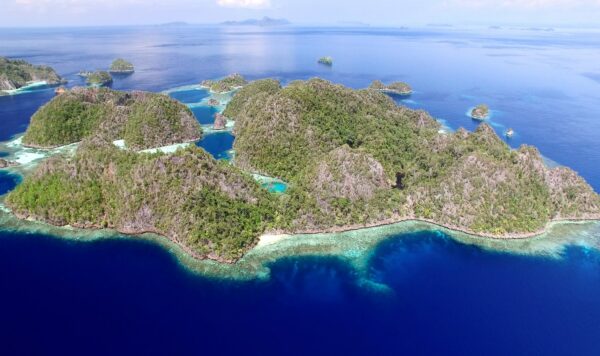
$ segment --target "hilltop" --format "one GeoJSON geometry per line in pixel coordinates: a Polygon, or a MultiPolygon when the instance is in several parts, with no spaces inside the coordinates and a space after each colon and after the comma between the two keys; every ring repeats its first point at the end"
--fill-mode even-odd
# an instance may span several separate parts
{"type": "Polygon", "coordinates": [[[124,139],[127,147],[137,150],[197,140],[201,137],[201,128],[191,112],[186,106],[164,95],[145,92],[124,92],[103,88],[74,88],[54,98],[42,107],[32,116],[30,124],[23,138],[23,143],[28,146],[46,148],[56,147],[78,142],[87,137],[96,136],[111,140],[124,139]]]}

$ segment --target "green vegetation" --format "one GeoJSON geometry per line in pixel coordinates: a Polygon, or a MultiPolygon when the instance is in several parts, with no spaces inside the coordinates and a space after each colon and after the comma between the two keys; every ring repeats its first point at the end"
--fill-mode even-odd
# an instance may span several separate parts
{"type": "Polygon", "coordinates": [[[141,92],[127,93],[104,89],[74,89],[54,99],[34,115],[23,141],[47,145],[83,140],[74,157],[54,157],[45,162],[7,197],[6,203],[19,217],[29,217],[54,224],[87,227],[111,227],[125,233],[155,232],[168,237],[198,257],[233,262],[255,244],[257,237],[267,229],[291,232],[314,231],[361,226],[410,218],[427,219],[447,226],[498,236],[536,232],[553,218],[600,218],[600,198],[584,180],[568,168],[547,169],[537,149],[525,146],[513,151],[484,123],[473,134],[461,129],[451,134],[439,133],[440,124],[425,112],[397,106],[393,100],[379,90],[354,90],[319,79],[307,81],[294,81],[284,88],[275,80],[262,80],[249,84],[235,94],[224,113],[235,121],[235,166],[216,161],[201,149],[194,147],[179,150],[173,154],[151,154],[119,149],[110,141],[124,137],[128,148],[138,149],[185,141],[201,131],[188,108],[165,96],[141,92]],[[289,185],[285,194],[271,195],[243,170],[285,180],[289,185]]]}
{"type": "Polygon", "coordinates": [[[551,170],[545,167],[538,151],[527,147],[513,152],[488,125],[482,125],[473,135],[461,130],[453,134],[439,134],[439,124],[426,113],[396,106],[391,99],[375,90],[353,90],[318,79],[294,82],[287,87],[277,90],[271,85],[264,89],[253,83],[244,88],[246,94],[233,97],[231,114],[236,119],[235,164],[246,170],[285,179],[292,187],[283,199],[279,221],[284,229],[292,231],[320,230],[352,224],[366,224],[404,217],[417,217],[477,232],[500,235],[538,231],[552,218],[600,216],[600,199],[590,186],[573,172],[565,168],[551,170]]]}
{"type": "Polygon", "coordinates": [[[328,66],[332,66],[333,64],[333,58],[328,56],[324,57],[323,57],[318,60],[318,63],[323,64],[328,66]]]}
{"type": "Polygon", "coordinates": [[[57,157],[45,161],[35,174],[31,175],[9,195],[6,202],[19,217],[30,217],[57,225],[100,228],[114,228],[125,233],[157,232],[182,245],[197,257],[228,261],[237,259],[256,242],[256,238],[273,222],[273,208],[270,195],[257,184],[252,178],[226,163],[217,161],[201,149],[193,146],[170,155],[160,154],[142,154],[116,148],[111,142],[93,138],[83,142],[74,157],[69,160],[57,157]]]}
{"type": "Polygon", "coordinates": [[[49,85],[54,85],[62,83],[63,81],[59,75],[50,67],[33,65],[23,60],[11,60],[4,57],[0,57],[0,90],[12,90],[20,88],[31,82],[44,81],[49,85]]]}
{"type": "Polygon", "coordinates": [[[96,71],[86,76],[86,83],[91,86],[95,86],[98,87],[102,86],[106,86],[112,83],[113,80],[111,74],[105,71],[96,71]]]}
{"type": "Polygon", "coordinates": [[[486,104],[481,104],[474,108],[471,112],[471,117],[474,119],[479,120],[483,120],[489,117],[489,108],[486,104]]]}
{"type": "Polygon", "coordinates": [[[117,73],[129,73],[134,72],[134,68],[133,64],[121,58],[118,58],[113,61],[110,68],[110,72],[117,73]]]}
{"type": "Polygon", "coordinates": [[[222,93],[229,92],[238,88],[242,87],[248,83],[242,75],[238,74],[233,74],[221,79],[216,81],[210,80],[206,80],[201,83],[201,85],[207,88],[212,92],[218,93],[222,93]]]}
{"type": "Polygon", "coordinates": [[[372,82],[369,88],[370,89],[402,95],[408,95],[412,93],[412,88],[407,83],[401,82],[394,82],[386,86],[382,81],[376,80],[372,82]]]}
{"type": "Polygon", "coordinates": [[[131,93],[116,91],[106,88],[76,88],[56,97],[37,111],[33,116],[23,139],[24,145],[47,148],[78,142],[87,137],[96,136],[109,140],[124,139],[128,148],[138,150],[197,140],[201,137],[201,128],[191,112],[186,106],[164,95],[144,92],[135,92],[131,93]]]}
{"type": "Polygon", "coordinates": [[[234,119],[240,113],[243,108],[243,104],[251,97],[258,94],[268,95],[277,92],[281,89],[281,85],[277,80],[271,79],[262,79],[254,82],[242,88],[237,92],[235,94],[236,100],[228,104],[223,113],[227,118],[234,119]]]}

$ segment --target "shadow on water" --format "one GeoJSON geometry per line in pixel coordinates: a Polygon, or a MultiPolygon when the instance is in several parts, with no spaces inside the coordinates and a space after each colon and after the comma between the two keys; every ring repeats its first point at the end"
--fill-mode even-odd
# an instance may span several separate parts
{"type": "Polygon", "coordinates": [[[5,194],[9,192],[15,188],[21,181],[21,176],[1,170],[0,171],[0,196],[5,194]]]}
{"type": "Polygon", "coordinates": [[[232,149],[235,138],[231,133],[227,132],[217,132],[212,134],[204,136],[197,144],[197,146],[201,147],[211,154],[216,159],[230,159],[228,151],[232,149]]]}
{"type": "Polygon", "coordinates": [[[213,124],[215,120],[215,115],[218,111],[215,107],[207,106],[196,106],[191,108],[192,113],[193,113],[196,118],[200,123],[205,125],[208,124],[213,124]]]}

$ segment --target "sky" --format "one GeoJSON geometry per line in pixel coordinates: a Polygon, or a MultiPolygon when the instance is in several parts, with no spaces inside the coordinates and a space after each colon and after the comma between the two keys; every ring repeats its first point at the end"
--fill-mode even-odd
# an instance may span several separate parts
{"type": "Polygon", "coordinates": [[[180,21],[198,24],[216,23],[228,20],[237,20],[267,16],[277,18],[285,18],[296,24],[331,25],[362,23],[378,26],[420,26],[430,24],[451,24],[456,26],[489,25],[554,26],[600,27],[600,0],[0,0],[0,27],[15,27],[105,25],[123,25],[156,24],[180,21]]]}

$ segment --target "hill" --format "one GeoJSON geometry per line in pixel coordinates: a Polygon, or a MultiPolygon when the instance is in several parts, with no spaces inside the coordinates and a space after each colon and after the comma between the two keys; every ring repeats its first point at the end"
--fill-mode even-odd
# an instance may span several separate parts
{"type": "Polygon", "coordinates": [[[145,92],[124,92],[103,88],[76,88],[56,97],[42,107],[32,116],[30,124],[23,138],[23,143],[28,146],[46,148],[55,147],[78,142],[87,137],[99,136],[109,140],[124,139],[128,148],[138,150],[197,140],[201,137],[201,128],[191,112],[186,106],[164,95],[145,92]]]}

